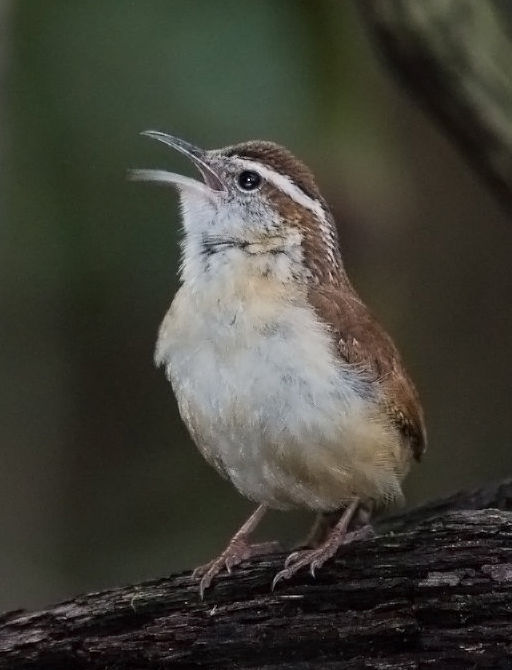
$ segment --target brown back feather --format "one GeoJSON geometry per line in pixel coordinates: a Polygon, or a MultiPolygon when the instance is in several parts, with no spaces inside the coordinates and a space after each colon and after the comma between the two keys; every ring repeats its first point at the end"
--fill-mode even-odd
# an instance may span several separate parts
{"type": "Polygon", "coordinates": [[[361,365],[373,374],[385,390],[385,396],[392,399],[386,405],[386,410],[393,421],[409,443],[415,458],[419,461],[426,447],[426,433],[423,414],[418,395],[414,385],[406,373],[399,354],[392,340],[368,310],[350,284],[345,275],[342,279],[342,291],[339,286],[319,284],[311,287],[309,298],[318,315],[332,329],[340,356],[349,363],[361,365]]]}

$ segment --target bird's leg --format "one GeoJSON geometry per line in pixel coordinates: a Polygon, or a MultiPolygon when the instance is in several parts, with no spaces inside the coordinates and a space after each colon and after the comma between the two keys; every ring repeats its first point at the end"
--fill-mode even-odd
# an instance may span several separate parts
{"type": "Polygon", "coordinates": [[[305,547],[311,549],[320,546],[325,540],[333,527],[339,518],[339,510],[332,512],[318,512],[310,530],[304,541],[294,547],[297,549],[305,547]]]}
{"type": "MultiPolygon", "coordinates": [[[[337,510],[325,512],[318,512],[309,533],[304,541],[297,545],[295,549],[307,548],[310,549],[316,548],[323,544],[334,527],[339,520],[343,510],[337,509],[337,510]]],[[[370,519],[372,515],[373,505],[371,501],[366,501],[364,504],[360,503],[350,522],[350,528],[352,531],[361,528],[359,527],[369,525],[370,519]]]]}
{"type": "Polygon", "coordinates": [[[219,556],[203,566],[196,568],[191,576],[194,578],[201,578],[199,586],[200,597],[203,599],[205,590],[209,587],[213,579],[219,572],[225,568],[230,574],[233,567],[237,565],[241,562],[255,556],[266,554],[280,549],[279,543],[275,542],[266,542],[255,544],[249,544],[249,536],[254,530],[268,509],[262,503],[253,513],[242,526],[234,535],[225,549],[219,556]]]}
{"type": "Polygon", "coordinates": [[[348,527],[359,507],[360,502],[357,498],[345,509],[338,522],[334,526],[323,543],[316,548],[296,551],[289,555],[285,562],[285,567],[275,577],[272,583],[272,591],[279,581],[290,578],[303,567],[309,566],[311,574],[315,576],[315,570],[319,568],[329,559],[334,556],[341,545],[370,536],[373,532],[371,527],[367,522],[352,532],[348,532],[348,527]]]}

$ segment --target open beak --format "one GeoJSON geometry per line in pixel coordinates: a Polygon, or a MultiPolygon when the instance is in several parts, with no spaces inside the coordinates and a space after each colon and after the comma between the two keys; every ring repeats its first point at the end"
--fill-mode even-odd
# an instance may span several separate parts
{"type": "Polygon", "coordinates": [[[207,195],[211,195],[213,191],[218,193],[226,191],[225,185],[211,165],[207,152],[181,139],[158,131],[149,130],[141,133],[141,135],[149,137],[167,145],[188,157],[197,168],[203,177],[204,182],[200,182],[194,179],[175,173],[163,170],[145,169],[135,169],[129,171],[129,179],[136,181],[149,181],[170,184],[179,187],[189,187],[202,191],[207,195]]]}

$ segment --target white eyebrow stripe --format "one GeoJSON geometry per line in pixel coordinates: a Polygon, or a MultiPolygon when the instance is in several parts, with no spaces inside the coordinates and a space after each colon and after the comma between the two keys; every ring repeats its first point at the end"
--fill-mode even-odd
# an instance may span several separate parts
{"type": "Polygon", "coordinates": [[[319,200],[314,199],[306,195],[301,189],[297,187],[289,177],[279,173],[257,161],[236,157],[243,168],[255,170],[265,179],[291,198],[298,204],[313,212],[320,222],[326,224],[326,219],[325,212],[319,200]]]}

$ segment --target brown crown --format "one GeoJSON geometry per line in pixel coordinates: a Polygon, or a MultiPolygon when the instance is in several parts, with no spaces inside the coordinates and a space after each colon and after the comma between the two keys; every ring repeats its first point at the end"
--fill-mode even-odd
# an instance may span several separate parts
{"type": "Polygon", "coordinates": [[[308,196],[314,199],[321,200],[321,196],[312,173],[307,166],[298,159],[289,151],[285,148],[275,143],[268,141],[250,141],[228,147],[221,152],[226,156],[235,156],[258,161],[270,167],[280,174],[290,177],[293,182],[308,196]]]}

